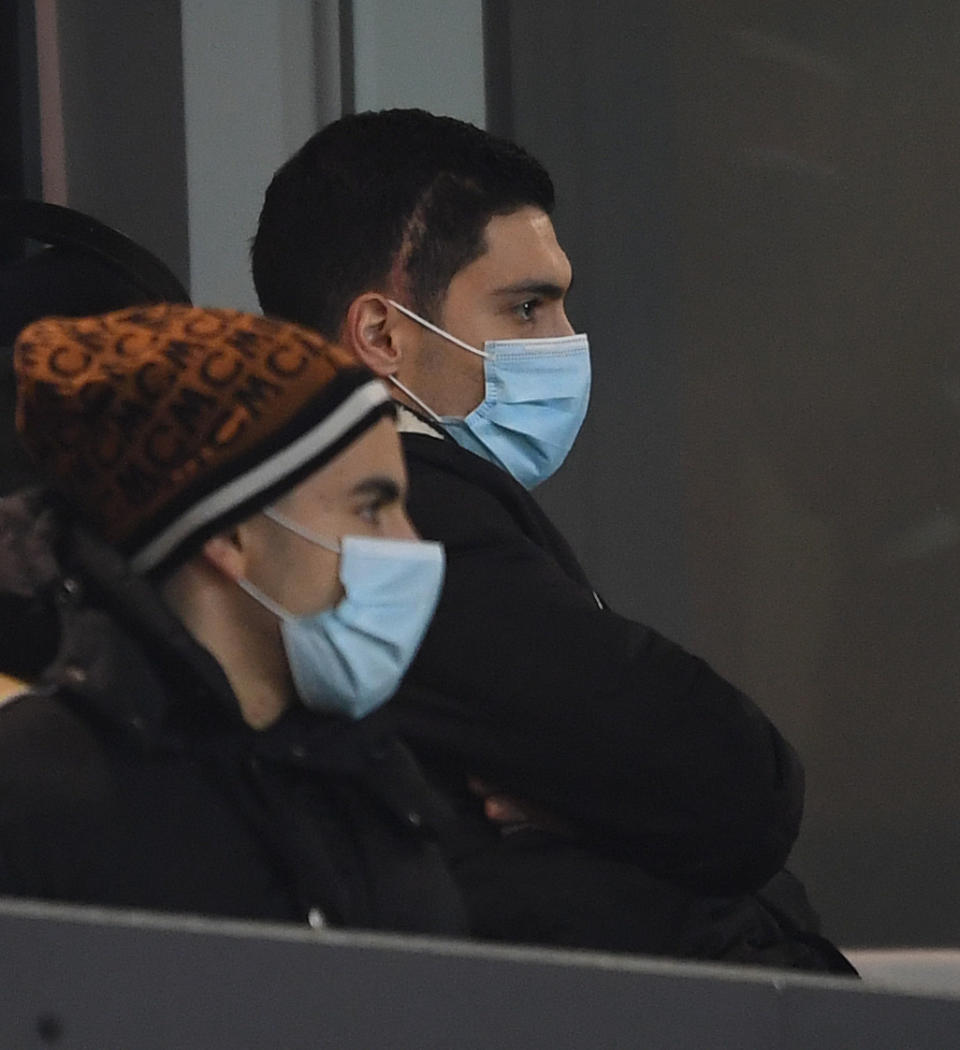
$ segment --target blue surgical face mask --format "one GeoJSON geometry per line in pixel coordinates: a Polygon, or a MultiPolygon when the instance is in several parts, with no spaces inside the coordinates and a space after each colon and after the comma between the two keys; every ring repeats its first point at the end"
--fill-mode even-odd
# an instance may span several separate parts
{"type": "Polygon", "coordinates": [[[427,629],[440,594],[444,572],[444,553],[441,543],[345,535],[339,543],[318,535],[271,508],[262,512],[273,521],[310,542],[340,554],[339,577],[346,595],[336,606],[300,617],[289,612],[244,578],[236,582],[259,603],[279,617],[281,632],[296,692],[306,707],[359,719],[379,707],[395,692],[427,629]]]}
{"type": "Polygon", "coordinates": [[[485,396],[482,402],[464,418],[440,416],[393,376],[387,377],[448,432],[463,447],[509,472],[529,490],[550,477],[561,465],[571,449],[585,417],[589,399],[591,376],[588,340],[586,334],[549,338],[486,341],[481,352],[393,300],[389,300],[398,310],[450,342],[484,358],[485,396]]]}

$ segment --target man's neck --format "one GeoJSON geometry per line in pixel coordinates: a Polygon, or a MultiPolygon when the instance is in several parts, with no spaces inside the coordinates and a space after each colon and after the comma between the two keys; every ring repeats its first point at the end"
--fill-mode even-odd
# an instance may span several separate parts
{"type": "Polygon", "coordinates": [[[227,583],[206,567],[194,561],[181,568],[164,586],[163,598],[189,632],[219,663],[234,693],[244,721],[256,730],[265,729],[274,723],[288,707],[294,694],[289,668],[279,632],[273,624],[256,627],[256,619],[267,615],[264,610],[243,608],[242,592],[232,583],[227,583]]]}

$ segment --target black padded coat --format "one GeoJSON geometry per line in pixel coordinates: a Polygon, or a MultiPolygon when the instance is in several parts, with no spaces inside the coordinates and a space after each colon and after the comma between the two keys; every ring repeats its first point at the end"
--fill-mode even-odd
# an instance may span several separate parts
{"type": "Polygon", "coordinates": [[[0,590],[7,588],[0,667],[35,676],[39,667],[24,666],[24,652],[55,652],[28,692],[0,705],[0,893],[51,900],[359,928],[457,935],[465,931],[462,905],[436,841],[447,815],[403,744],[372,727],[291,708],[267,731],[255,731],[244,722],[223,671],[169,613],[150,584],[131,574],[115,553],[71,528],[59,531],[41,502],[0,500],[0,590]],[[19,657],[11,648],[21,627],[33,637],[21,639],[19,657]],[[13,616],[16,598],[22,602],[23,616],[13,616]],[[36,635],[52,632],[42,646],[36,635]]]}
{"type": "Polygon", "coordinates": [[[567,544],[527,491],[499,468],[423,428],[402,435],[410,478],[409,514],[424,537],[445,543],[448,570],[439,609],[399,693],[378,716],[395,725],[462,818],[449,850],[477,933],[499,939],[850,972],[847,962],[821,936],[801,885],[782,870],[799,829],[803,805],[803,770],[797,755],[758,706],[700,660],[651,629],[602,606],[567,544]],[[549,832],[539,820],[501,834],[484,819],[465,785],[471,775],[547,813],[563,830],[549,832]]]}

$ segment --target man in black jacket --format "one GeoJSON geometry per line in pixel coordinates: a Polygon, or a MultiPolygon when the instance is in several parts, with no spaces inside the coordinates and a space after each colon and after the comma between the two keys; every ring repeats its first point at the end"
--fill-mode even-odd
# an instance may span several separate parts
{"type": "Polygon", "coordinates": [[[443,549],[417,539],[404,510],[406,478],[391,405],[382,382],[342,351],[301,327],[230,311],[162,304],[86,318],[41,320],[24,329],[15,346],[19,434],[51,486],[0,502],[0,587],[45,610],[56,656],[29,687],[0,706],[0,893],[74,902],[450,935],[466,930],[460,900],[435,839],[447,816],[401,743],[359,716],[389,698],[427,626],[443,577],[443,549]]]}
{"type": "Polygon", "coordinates": [[[449,567],[438,613],[396,699],[384,709],[462,815],[458,837],[448,845],[477,934],[501,939],[842,970],[846,962],[818,935],[801,887],[781,870],[799,829],[803,797],[802,769],[795,753],[756,706],[699,660],[650,629],[603,606],[563,539],[527,492],[561,464],[586,412],[591,371],[586,337],[574,334],[563,308],[572,270],[552,227],[553,186],[545,170],[520,148],[461,122],[410,109],[347,116],[319,132],[277,172],[267,191],[252,252],[254,281],[264,310],[316,327],[392,383],[410,476],[410,515],[423,535],[445,543],[449,567]]]}

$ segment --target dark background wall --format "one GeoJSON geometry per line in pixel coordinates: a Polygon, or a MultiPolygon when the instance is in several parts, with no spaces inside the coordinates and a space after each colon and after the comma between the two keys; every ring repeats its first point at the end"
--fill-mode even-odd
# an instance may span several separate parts
{"type": "MultiPolygon", "coordinates": [[[[0,0],[0,195],[16,196],[39,194],[40,174],[38,110],[38,98],[36,82],[36,55],[33,5],[25,0],[0,0]]],[[[16,251],[19,245],[8,246],[0,242],[0,259],[4,258],[7,251],[16,251]]]]}
{"type": "Polygon", "coordinates": [[[803,752],[808,772],[808,814],[793,860],[833,936],[847,944],[960,942],[960,775],[960,484],[960,295],[960,8],[948,0],[902,5],[723,1],[538,3],[487,4],[497,77],[491,116],[546,162],[559,187],[558,230],[577,271],[571,311],[594,345],[596,383],[590,418],[573,460],[543,494],[611,603],[677,637],[751,692],[803,752]]]}
{"type": "Polygon", "coordinates": [[[180,31],[180,3],[173,0],[60,0],[56,5],[63,115],[67,205],[115,227],[157,255],[189,287],[189,263],[183,83],[180,31]]]}

